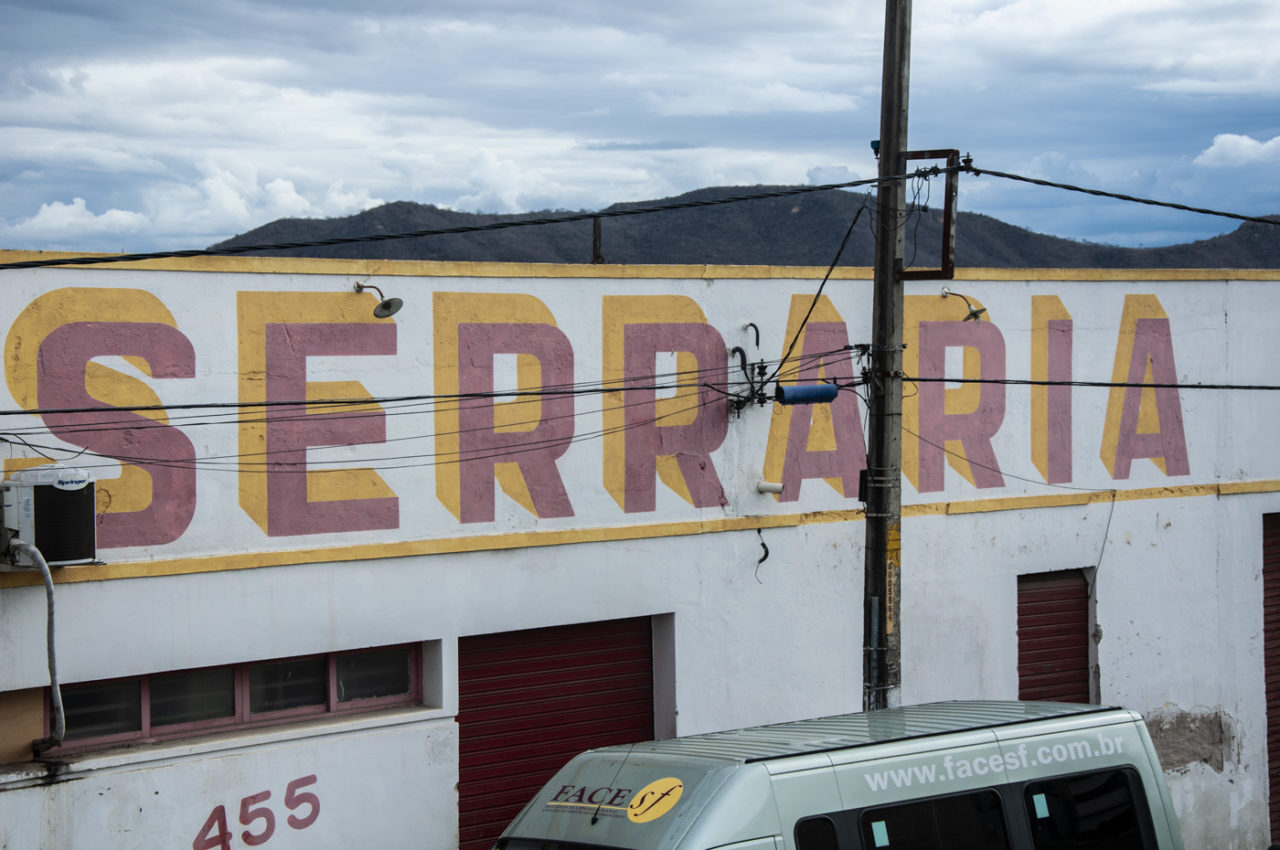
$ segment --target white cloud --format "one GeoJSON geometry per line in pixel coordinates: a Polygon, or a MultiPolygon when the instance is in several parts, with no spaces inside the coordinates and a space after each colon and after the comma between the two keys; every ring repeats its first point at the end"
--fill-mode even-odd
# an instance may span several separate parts
{"type": "Polygon", "coordinates": [[[263,190],[264,200],[263,207],[277,217],[302,217],[315,214],[315,209],[309,201],[298,194],[292,181],[277,178],[267,183],[263,190]]]}
{"type": "Polygon", "coordinates": [[[263,183],[253,170],[204,165],[205,177],[188,184],[167,183],[150,187],[142,196],[143,212],[113,208],[99,214],[92,212],[84,198],[76,197],[71,203],[53,202],[42,204],[37,214],[10,226],[0,226],[0,238],[7,247],[43,246],[72,250],[125,250],[120,237],[166,241],[166,248],[195,248],[282,217],[332,217],[352,214],[386,202],[362,189],[351,191],[337,181],[311,195],[300,193],[291,181],[279,177],[263,183]]]}
{"type": "Polygon", "coordinates": [[[327,188],[321,208],[322,214],[328,217],[346,215],[377,207],[387,202],[383,199],[371,196],[368,188],[359,188],[352,190],[348,190],[343,181],[336,181],[327,188]]]}
{"type": "Polygon", "coordinates": [[[963,79],[966,86],[1008,85],[1011,76],[1076,87],[1108,78],[1124,88],[1165,92],[1271,94],[1280,93],[1280,57],[1272,47],[1280,36],[1280,5],[1270,0],[1234,0],[1226,10],[1221,4],[1199,0],[1131,0],[1081,3],[1077,0],[1015,0],[1006,3],[983,0],[945,0],[936,8],[916,7],[915,40],[934,43],[938,48],[927,53],[913,52],[913,61],[941,71],[940,81],[963,79]]]}
{"type": "Polygon", "coordinates": [[[1195,158],[1195,164],[1211,167],[1223,167],[1253,165],[1268,163],[1280,163],[1280,135],[1265,142],[1258,141],[1247,135],[1221,134],[1215,136],[1212,145],[1195,158]]]}
{"type": "Polygon", "coordinates": [[[851,170],[848,166],[816,166],[807,170],[806,176],[809,185],[824,185],[846,183],[864,179],[863,175],[851,170]]]}
{"type": "Polygon", "coordinates": [[[191,232],[223,238],[282,217],[330,217],[351,214],[384,203],[383,199],[371,197],[366,190],[349,191],[338,181],[301,191],[290,179],[279,178],[265,179],[256,168],[244,161],[230,160],[222,163],[205,162],[201,167],[204,177],[191,183],[174,183],[154,187],[146,193],[144,203],[152,219],[162,222],[183,222],[191,232]]]}
{"type": "MultiPolygon", "coordinates": [[[[106,14],[44,4],[13,4],[0,35],[0,218],[0,248],[47,237],[81,249],[146,250],[198,247],[284,216],[344,216],[395,199],[489,211],[601,207],[613,202],[657,198],[709,185],[832,182],[875,173],[867,141],[878,136],[883,0],[744,5],[730,0],[653,0],[625,5],[576,0],[464,0],[339,2],[192,4],[121,0],[106,14]]],[[[915,5],[913,25],[911,147],[961,147],[981,165],[1114,189],[1178,188],[1178,200],[1212,206],[1191,166],[1276,160],[1275,118],[1280,112],[1280,1],[1234,0],[1227,6],[1190,0],[933,0],[915,5]],[[1211,127],[1235,131],[1195,157],[1211,127]],[[1151,174],[1164,175],[1164,185],[1144,184],[1151,174]]],[[[993,179],[962,181],[962,205],[1003,196],[993,179]]],[[[1051,222],[1057,203],[1042,192],[1016,212],[1038,207],[1051,222]]]]}
{"type": "Polygon", "coordinates": [[[736,82],[718,87],[702,87],[689,91],[651,92],[648,96],[658,114],[672,116],[702,116],[791,112],[852,112],[857,108],[858,100],[844,93],[799,88],[788,84],[774,81],[758,86],[736,82]]]}
{"type": "Polygon", "coordinates": [[[7,239],[49,241],[67,244],[80,234],[105,235],[128,235],[144,232],[152,224],[147,217],[138,213],[115,209],[96,214],[89,210],[84,199],[77,197],[69,204],[56,201],[44,204],[35,215],[3,230],[7,239]]]}

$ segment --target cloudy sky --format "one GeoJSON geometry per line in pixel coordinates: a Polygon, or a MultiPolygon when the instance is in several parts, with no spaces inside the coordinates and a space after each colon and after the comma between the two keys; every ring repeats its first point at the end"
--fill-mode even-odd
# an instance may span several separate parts
{"type": "MultiPolygon", "coordinates": [[[[484,212],[597,209],[614,202],[662,198],[705,186],[824,183],[874,176],[869,141],[878,135],[884,0],[360,0],[0,0],[0,248],[135,251],[199,248],[283,216],[335,217],[400,199],[484,212]]],[[[1250,215],[1280,214],[1280,3],[1275,0],[914,0],[909,147],[961,149],[987,168],[1250,215]]],[[[1125,245],[1170,244],[1234,230],[1232,220],[1160,210],[980,177],[962,180],[960,206],[1044,233],[1125,245]]]]}

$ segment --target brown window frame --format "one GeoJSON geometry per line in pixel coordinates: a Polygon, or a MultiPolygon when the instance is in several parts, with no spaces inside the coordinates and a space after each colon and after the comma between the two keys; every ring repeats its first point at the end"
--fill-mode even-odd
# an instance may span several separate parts
{"type": "MultiPolygon", "coordinates": [[[[252,729],[275,726],[318,717],[343,716],[422,704],[422,644],[412,643],[271,659],[77,683],[61,686],[63,696],[94,686],[137,681],[140,695],[139,729],[73,738],[65,738],[62,744],[47,751],[49,755],[67,754],[127,744],[147,743],[199,736],[235,729],[252,729]],[[232,670],[233,713],[225,716],[178,723],[155,725],[151,723],[151,683],[153,678],[174,674],[227,669],[232,670]],[[252,711],[250,700],[250,674],[253,669],[271,665],[325,658],[326,666],[325,699],[321,702],[276,710],[252,711]],[[408,689],[404,692],[359,699],[343,699],[339,697],[338,661],[369,654],[403,649],[406,655],[408,689]]],[[[45,734],[49,736],[52,726],[52,702],[50,689],[45,688],[45,734]]]]}

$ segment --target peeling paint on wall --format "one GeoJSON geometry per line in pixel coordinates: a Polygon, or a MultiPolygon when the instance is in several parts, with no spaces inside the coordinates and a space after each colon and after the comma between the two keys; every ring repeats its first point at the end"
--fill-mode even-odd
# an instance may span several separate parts
{"type": "Polygon", "coordinates": [[[1164,771],[1175,771],[1199,762],[1206,764],[1218,773],[1223,771],[1225,753],[1233,747],[1234,733],[1229,719],[1225,719],[1220,711],[1184,711],[1170,709],[1149,714],[1144,718],[1164,771]]]}

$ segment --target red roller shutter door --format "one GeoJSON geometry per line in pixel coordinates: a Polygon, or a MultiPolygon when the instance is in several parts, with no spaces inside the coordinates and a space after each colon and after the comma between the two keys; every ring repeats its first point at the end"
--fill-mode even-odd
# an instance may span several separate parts
{"type": "Polygon", "coordinates": [[[1269,794],[1271,841],[1280,835],[1280,514],[1263,515],[1264,670],[1267,718],[1267,743],[1269,774],[1269,794]]]}
{"type": "Polygon", "coordinates": [[[459,729],[460,733],[459,850],[486,850],[532,796],[570,757],[588,748],[652,739],[654,730],[652,629],[649,617],[462,638],[459,644],[459,729]]]}
{"type": "Polygon", "coordinates": [[[1090,703],[1088,587],[1083,574],[1079,570],[1018,576],[1017,620],[1019,700],[1043,700],[1090,703]]]}

